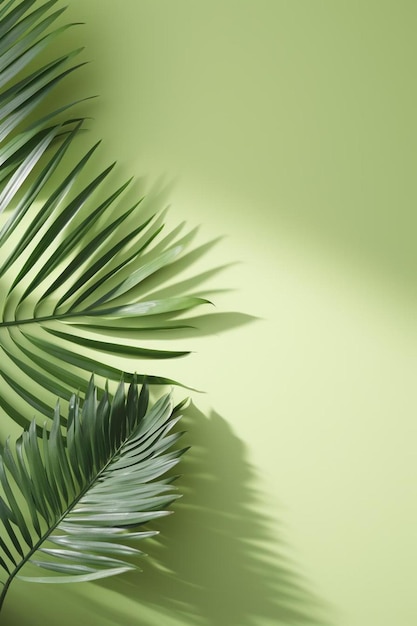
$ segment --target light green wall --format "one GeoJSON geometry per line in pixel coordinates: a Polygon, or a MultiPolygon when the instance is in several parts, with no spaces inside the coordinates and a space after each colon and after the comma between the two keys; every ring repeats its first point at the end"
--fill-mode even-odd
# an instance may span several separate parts
{"type": "Polygon", "coordinates": [[[163,541],[147,548],[157,561],[144,562],[144,573],[98,584],[60,588],[14,583],[4,610],[4,624],[56,625],[221,626],[412,626],[417,622],[416,589],[416,415],[415,373],[417,364],[416,291],[416,99],[415,76],[417,3],[408,0],[71,0],[66,17],[87,23],[71,35],[73,42],[87,44],[84,56],[93,62],[67,87],[78,94],[99,93],[101,98],[83,107],[93,118],[86,145],[101,136],[104,140],[97,162],[119,161],[118,177],[139,176],[138,191],[150,189],[157,207],[170,203],[168,223],[198,227],[195,246],[223,237],[189,268],[189,274],[234,263],[205,283],[218,313],[237,312],[212,322],[198,321],[206,334],[184,342],[196,353],[184,360],[154,365],[156,370],[207,392],[192,395],[195,407],[187,418],[187,442],[194,445],[183,465],[184,499],[162,526],[163,541]]]}

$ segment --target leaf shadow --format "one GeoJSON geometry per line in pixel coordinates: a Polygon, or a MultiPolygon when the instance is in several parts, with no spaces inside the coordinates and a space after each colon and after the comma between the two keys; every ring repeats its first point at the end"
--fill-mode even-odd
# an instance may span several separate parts
{"type": "Polygon", "coordinates": [[[262,624],[273,624],[277,626],[332,626],[331,608],[318,597],[291,557],[292,550],[284,539],[285,531],[280,522],[264,513],[264,505],[255,468],[250,464],[246,447],[223,418],[213,412],[207,417],[192,404],[185,412],[182,422],[187,431],[181,443],[194,445],[183,458],[180,467],[184,474],[178,485],[184,496],[175,506],[176,513],[154,525],[160,532],[158,538],[138,546],[148,552],[149,556],[137,562],[143,573],[136,572],[86,585],[57,585],[52,591],[48,585],[29,585],[20,581],[14,583],[0,619],[1,625],[14,626],[29,623],[35,626],[48,626],[56,623],[57,614],[62,626],[69,626],[75,622],[95,626],[154,626],[160,624],[191,626],[258,626],[262,624]],[[26,601],[20,601],[23,593],[26,601]]]}
{"type": "MultiPolygon", "coordinates": [[[[100,586],[133,600],[140,606],[150,607],[162,614],[173,616],[183,624],[210,626],[254,626],[262,622],[285,626],[323,626],[330,623],[326,617],[329,608],[309,589],[309,584],[288,555],[292,553],[283,538],[277,540],[276,526],[280,523],[262,512],[262,499],[258,492],[256,471],[248,461],[245,445],[233,432],[226,420],[214,413],[207,417],[193,405],[186,410],[183,422],[187,430],[183,444],[193,443],[182,461],[181,468],[184,473],[179,486],[184,498],[175,505],[176,514],[160,521],[158,528],[160,535],[145,547],[150,557],[139,562],[144,574],[133,573],[99,582],[100,586]]],[[[152,626],[142,619],[135,623],[141,626],[152,626]]]]}

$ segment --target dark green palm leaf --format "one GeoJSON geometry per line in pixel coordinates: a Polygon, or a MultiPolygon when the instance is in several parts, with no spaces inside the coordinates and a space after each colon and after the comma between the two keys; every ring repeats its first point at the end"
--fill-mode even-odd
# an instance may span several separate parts
{"type": "MultiPolygon", "coordinates": [[[[78,103],[75,101],[53,110],[43,117],[22,128],[23,124],[33,112],[62,80],[82,64],[77,64],[71,67],[65,67],[68,63],[79,51],[73,51],[22,76],[24,71],[53,40],[74,24],[62,26],[50,32],[49,28],[61,14],[64,9],[49,13],[50,9],[56,4],[57,0],[50,0],[31,12],[34,0],[27,0],[17,3],[7,3],[0,11],[0,169],[0,182],[7,180],[25,159],[43,140],[52,131],[56,138],[67,135],[68,129],[60,126],[47,126],[64,111],[78,103]]],[[[74,120],[64,120],[66,126],[74,120]]]]}
{"type": "Polygon", "coordinates": [[[179,419],[178,409],[173,409],[170,396],[164,396],[148,409],[148,388],[142,387],[140,394],[136,384],[131,383],[126,396],[123,382],[119,386],[113,400],[106,391],[98,401],[96,388],[91,380],[82,409],[78,397],[73,395],[70,400],[66,438],[62,435],[59,406],[55,409],[51,430],[43,428],[42,440],[38,438],[35,420],[19,439],[14,452],[8,441],[0,452],[0,518],[3,528],[0,541],[0,570],[2,574],[3,593],[0,598],[0,606],[13,579],[17,577],[28,581],[54,583],[86,581],[113,575],[137,568],[131,558],[141,553],[128,542],[156,534],[143,524],[170,513],[165,508],[178,497],[171,483],[173,478],[161,477],[178,463],[182,450],[172,448],[182,434],[170,431],[179,419]],[[22,568],[29,563],[50,573],[38,576],[22,576],[22,568]]]}
{"type": "MultiPolygon", "coordinates": [[[[81,183],[97,146],[92,147],[66,174],[56,172],[82,126],[83,120],[75,118],[61,120],[62,114],[76,102],[53,111],[22,129],[29,115],[62,79],[79,66],[65,67],[76,52],[67,54],[25,75],[21,75],[43,49],[67,27],[61,27],[49,33],[48,28],[63,10],[47,13],[54,4],[53,0],[32,11],[33,0],[6,4],[0,11],[0,350],[3,389],[0,398],[2,410],[22,425],[27,423],[25,403],[49,418],[53,394],[68,401],[74,388],[84,393],[92,372],[112,380],[133,380],[133,374],[127,364],[122,370],[114,366],[114,357],[145,359],[175,358],[187,354],[184,350],[155,348],[124,339],[120,322],[125,320],[128,327],[152,329],[157,340],[162,329],[184,328],[184,322],[175,322],[177,315],[207,301],[194,295],[182,294],[164,299],[152,296],[145,284],[152,277],[164,278],[164,269],[180,257],[186,242],[169,235],[156,244],[162,225],[159,220],[144,213],[141,202],[122,208],[120,202],[129,182],[108,194],[105,186],[114,164],[90,179],[88,183],[81,183]],[[103,338],[102,331],[113,330],[111,340],[103,338]]],[[[175,382],[159,376],[145,376],[148,383],[170,383],[175,382]]]]}

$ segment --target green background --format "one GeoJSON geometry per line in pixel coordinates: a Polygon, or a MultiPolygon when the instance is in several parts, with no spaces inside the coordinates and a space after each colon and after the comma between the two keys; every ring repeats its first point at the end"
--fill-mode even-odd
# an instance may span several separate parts
{"type": "Polygon", "coordinates": [[[186,416],[187,442],[194,446],[182,463],[184,499],[175,506],[176,514],[161,522],[162,539],[148,545],[142,573],[94,584],[52,587],[14,583],[4,606],[3,624],[119,626],[293,626],[411,626],[417,622],[416,590],[417,525],[415,444],[417,407],[415,377],[417,363],[416,292],[416,99],[415,76],[417,6],[412,0],[71,0],[64,19],[86,22],[66,38],[69,45],[87,45],[82,57],[92,62],[71,79],[59,98],[99,93],[101,98],[84,105],[82,111],[92,116],[84,144],[104,139],[95,167],[119,160],[115,181],[136,174],[138,195],[146,191],[157,209],[170,205],[166,220],[173,227],[185,221],[185,230],[195,230],[193,262],[177,280],[201,273],[217,314],[210,322],[204,309],[196,321],[203,332],[170,342],[196,351],[186,359],[151,365],[152,370],[206,391],[192,396],[194,406],[186,416]]]}

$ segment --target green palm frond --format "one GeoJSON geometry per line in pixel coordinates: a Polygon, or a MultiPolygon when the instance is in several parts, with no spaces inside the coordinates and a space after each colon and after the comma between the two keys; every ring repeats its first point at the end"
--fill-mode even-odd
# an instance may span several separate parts
{"type": "Polygon", "coordinates": [[[148,409],[148,389],[143,386],[139,394],[137,385],[132,382],[126,395],[124,385],[120,384],[113,401],[105,391],[98,402],[96,388],[91,380],[82,409],[78,396],[71,397],[66,438],[62,435],[58,405],[54,413],[51,432],[44,426],[42,440],[37,438],[35,420],[18,440],[14,452],[8,441],[0,452],[0,518],[3,528],[0,537],[0,567],[3,589],[0,599],[0,607],[10,584],[15,577],[32,582],[62,583],[93,580],[137,568],[131,558],[141,553],[128,542],[156,534],[142,525],[170,513],[165,508],[178,497],[171,483],[173,478],[161,477],[176,464],[183,450],[172,448],[182,433],[170,432],[179,419],[178,408],[172,408],[170,395],[164,396],[148,409]],[[22,577],[22,568],[29,563],[44,570],[46,575],[22,577]]]}
{"type": "MultiPolygon", "coordinates": [[[[194,295],[180,293],[175,297],[154,297],[147,289],[151,276],[164,281],[164,270],[183,254],[186,238],[176,240],[173,233],[158,241],[162,225],[157,217],[143,215],[141,202],[121,209],[119,202],[129,183],[124,184],[109,194],[104,187],[114,164],[82,184],[97,146],[93,146],[64,176],[57,170],[83,125],[83,119],[61,117],[76,101],[52,112],[21,130],[35,108],[61,80],[80,65],[65,67],[76,53],[69,53],[20,77],[42,50],[68,26],[49,32],[48,28],[63,10],[47,13],[54,4],[53,0],[30,12],[34,0],[0,3],[0,349],[2,385],[0,408],[23,427],[27,424],[25,403],[44,416],[50,417],[52,398],[58,396],[68,401],[74,388],[85,393],[91,372],[111,380],[133,380],[133,372],[113,366],[114,357],[142,359],[163,359],[184,356],[188,351],[159,349],[136,344],[140,329],[158,340],[161,330],[184,328],[185,322],[176,321],[178,314],[208,301],[194,295]],[[123,339],[125,322],[133,330],[131,342],[123,339]]],[[[148,383],[174,383],[160,376],[145,376],[148,383]]]]}
{"type": "MultiPolygon", "coordinates": [[[[56,4],[58,0],[51,0],[30,12],[36,0],[26,0],[19,2],[0,2],[0,177],[0,182],[7,180],[16,169],[37,148],[42,151],[44,141],[49,143],[68,133],[68,126],[77,120],[67,119],[61,124],[50,124],[62,113],[76,104],[76,100],[52,111],[23,128],[20,127],[61,81],[84,63],[78,63],[68,68],[68,63],[80,50],[73,51],[35,69],[31,68],[33,61],[51,44],[53,40],[74,24],[65,25],[50,31],[50,27],[64,11],[63,7],[49,14],[50,9],[56,4]],[[45,139],[50,135],[49,141],[45,139]]],[[[35,157],[29,161],[32,166],[37,162],[35,157]]]]}

